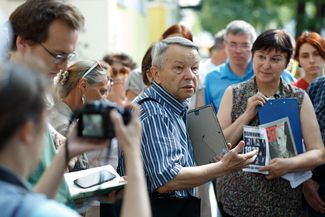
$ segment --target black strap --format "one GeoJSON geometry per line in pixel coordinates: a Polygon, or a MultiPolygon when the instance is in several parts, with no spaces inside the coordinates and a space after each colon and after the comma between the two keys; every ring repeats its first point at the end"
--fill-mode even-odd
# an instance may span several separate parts
{"type": "Polygon", "coordinates": [[[144,98],[138,101],[137,104],[140,105],[147,101],[153,101],[158,103],[159,104],[161,103],[157,100],[153,98],[147,97],[148,98],[144,98]]]}

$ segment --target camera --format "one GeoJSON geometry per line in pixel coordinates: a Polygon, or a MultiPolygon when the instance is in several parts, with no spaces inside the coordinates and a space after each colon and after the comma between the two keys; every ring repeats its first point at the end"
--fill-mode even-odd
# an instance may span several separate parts
{"type": "Polygon", "coordinates": [[[128,124],[131,118],[131,109],[119,107],[115,104],[109,101],[97,100],[95,101],[87,102],[84,107],[78,110],[74,114],[74,118],[78,119],[78,136],[86,138],[107,139],[111,139],[115,137],[114,127],[109,114],[111,110],[117,110],[121,114],[124,124],[128,124]]]}

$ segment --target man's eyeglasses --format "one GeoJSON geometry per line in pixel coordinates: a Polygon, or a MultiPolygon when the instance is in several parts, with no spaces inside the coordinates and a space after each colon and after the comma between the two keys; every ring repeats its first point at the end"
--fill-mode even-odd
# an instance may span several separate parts
{"type": "Polygon", "coordinates": [[[228,45],[231,49],[236,50],[240,48],[240,49],[245,50],[250,50],[251,48],[251,44],[249,43],[244,43],[240,44],[233,42],[227,42],[226,40],[226,44],[228,44],[228,45]]]}
{"type": "Polygon", "coordinates": [[[56,64],[60,64],[66,61],[73,59],[76,55],[76,53],[74,52],[67,54],[57,54],[53,52],[52,52],[42,44],[40,43],[39,43],[42,48],[50,55],[54,58],[54,63],[56,64]]]}
{"type": "Polygon", "coordinates": [[[128,75],[130,70],[126,67],[123,66],[122,68],[118,69],[114,67],[112,67],[112,77],[115,77],[119,75],[128,75]]]}

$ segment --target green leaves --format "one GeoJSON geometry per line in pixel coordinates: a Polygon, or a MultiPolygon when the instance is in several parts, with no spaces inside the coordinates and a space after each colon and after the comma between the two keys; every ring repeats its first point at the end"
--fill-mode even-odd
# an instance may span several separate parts
{"type": "Polygon", "coordinates": [[[283,28],[283,25],[293,20],[297,24],[296,29],[297,34],[299,34],[305,30],[321,32],[320,31],[325,22],[325,0],[245,0],[237,1],[239,0],[202,0],[202,9],[199,14],[199,19],[200,17],[202,27],[206,30],[214,33],[225,27],[231,21],[235,19],[241,19],[250,23],[255,26],[258,32],[262,31],[269,28],[283,28]]]}

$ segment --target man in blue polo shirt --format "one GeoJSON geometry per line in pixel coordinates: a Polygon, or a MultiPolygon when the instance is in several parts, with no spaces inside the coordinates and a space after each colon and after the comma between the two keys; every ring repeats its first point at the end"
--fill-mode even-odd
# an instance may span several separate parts
{"type": "MultiPolygon", "coordinates": [[[[251,78],[254,74],[253,70],[253,66],[251,60],[251,47],[253,43],[256,38],[256,31],[252,25],[242,20],[236,20],[231,22],[227,25],[226,30],[224,44],[226,52],[228,59],[224,64],[220,65],[215,69],[211,72],[207,74],[205,82],[205,104],[212,104],[216,112],[218,111],[221,100],[223,96],[224,92],[228,86],[245,81],[251,78]]],[[[295,80],[292,75],[287,71],[283,71],[282,77],[285,81],[290,83],[295,80]]]]}

